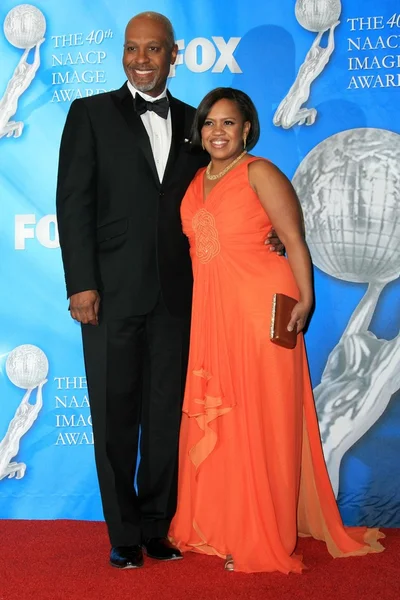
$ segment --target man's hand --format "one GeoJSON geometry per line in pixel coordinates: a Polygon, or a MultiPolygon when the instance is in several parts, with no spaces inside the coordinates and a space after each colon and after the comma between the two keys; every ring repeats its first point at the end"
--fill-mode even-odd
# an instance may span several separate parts
{"type": "Polygon", "coordinates": [[[274,229],[272,229],[269,233],[266,240],[265,239],[265,244],[270,246],[269,250],[272,252],[276,252],[279,255],[283,255],[285,251],[284,245],[281,242],[274,229]]]}
{"type": "Polygon", "coordinates": [[[84,324],[98,325],[98,316],[100,301],[99,293],[95,290],[89,290],[71,295],[70,300],[70,311],[72,318],[81,323],[84,324]]]}

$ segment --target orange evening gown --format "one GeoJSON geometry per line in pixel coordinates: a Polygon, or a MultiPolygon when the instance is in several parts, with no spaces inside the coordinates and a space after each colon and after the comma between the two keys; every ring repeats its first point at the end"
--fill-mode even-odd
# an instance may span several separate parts
{"type": "Polygon", "coordinates": [[[287,259],[269,251],[264,242],[272,224],[248,181],[248,164],[257,158],[253,157],[240,164],[222,178],[205,199],[203,189],[204,168],[200,170],[187,190],[181,209],[183,229],[190,242],[194,281],[190,351],[180,439],[178,509],[170,528],[170,539],[182,550],[233,557],[235,571],[256,572],[300,572],[304,567],[299,556],[294,554],[298,536],[311,536],[326,543],[329,552],[335,557],[360,555],[384,550],[377,538],[384,537],[377,529],[344,528],[330,483],[323,455],[302,333],[293,351],[272,344],[269,337],[273,293],[281,292],[297,298],[299,293],[287,259]]]}

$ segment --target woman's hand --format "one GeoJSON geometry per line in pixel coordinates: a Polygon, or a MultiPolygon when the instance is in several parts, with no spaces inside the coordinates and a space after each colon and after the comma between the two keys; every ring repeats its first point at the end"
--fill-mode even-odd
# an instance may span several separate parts
{"type": "Polygon", "coordinates": [[[291,317],[290,321],[287,327],[288,331],[292,331],[297,326],[297,333],[303,330],[308,319],[311,310],[312,304],[303,301],[299,301],[292,310],[291,317]]]}

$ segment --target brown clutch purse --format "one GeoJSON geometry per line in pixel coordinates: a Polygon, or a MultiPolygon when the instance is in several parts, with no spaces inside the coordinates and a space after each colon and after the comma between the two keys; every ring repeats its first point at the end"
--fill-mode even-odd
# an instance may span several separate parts
{"type": "Polygon", "coordinates": [[[286,329],[290,321],[292,311],[297,302],[295,299],[284,294],[278,293],[273,295],[270,337],[271,341],[276,344],[289,349],[293,349],[296,345],[297,339],[297,333],[296,328],[291,332],[286,329]]]}

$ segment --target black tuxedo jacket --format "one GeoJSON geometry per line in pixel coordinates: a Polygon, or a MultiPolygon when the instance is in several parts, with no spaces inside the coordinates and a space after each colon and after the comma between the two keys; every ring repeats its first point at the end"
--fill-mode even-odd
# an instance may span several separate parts
{"type": "Polygon", "coordinates": [[[126,84],[120,90],[74,101],[68,114],[61,142],[57,190],[57,218],[68,297],[78,292],[93,289],[99,290],[102,298],[102,317],[115,318],[144,314],[152,309],[161,291],[164,301],[172,315],[180,316],[190,312],[192,287],[192,273],[187,239],[181,230],[180,205],[185,192],[196,171],[208,162],[205,153],[193,151],[188,141],[195,109],[169,95],[172,127],[171,147],[163,181],[159,181],[149,139],[141,119],[134,109],[132,96],[126,84]]]}

